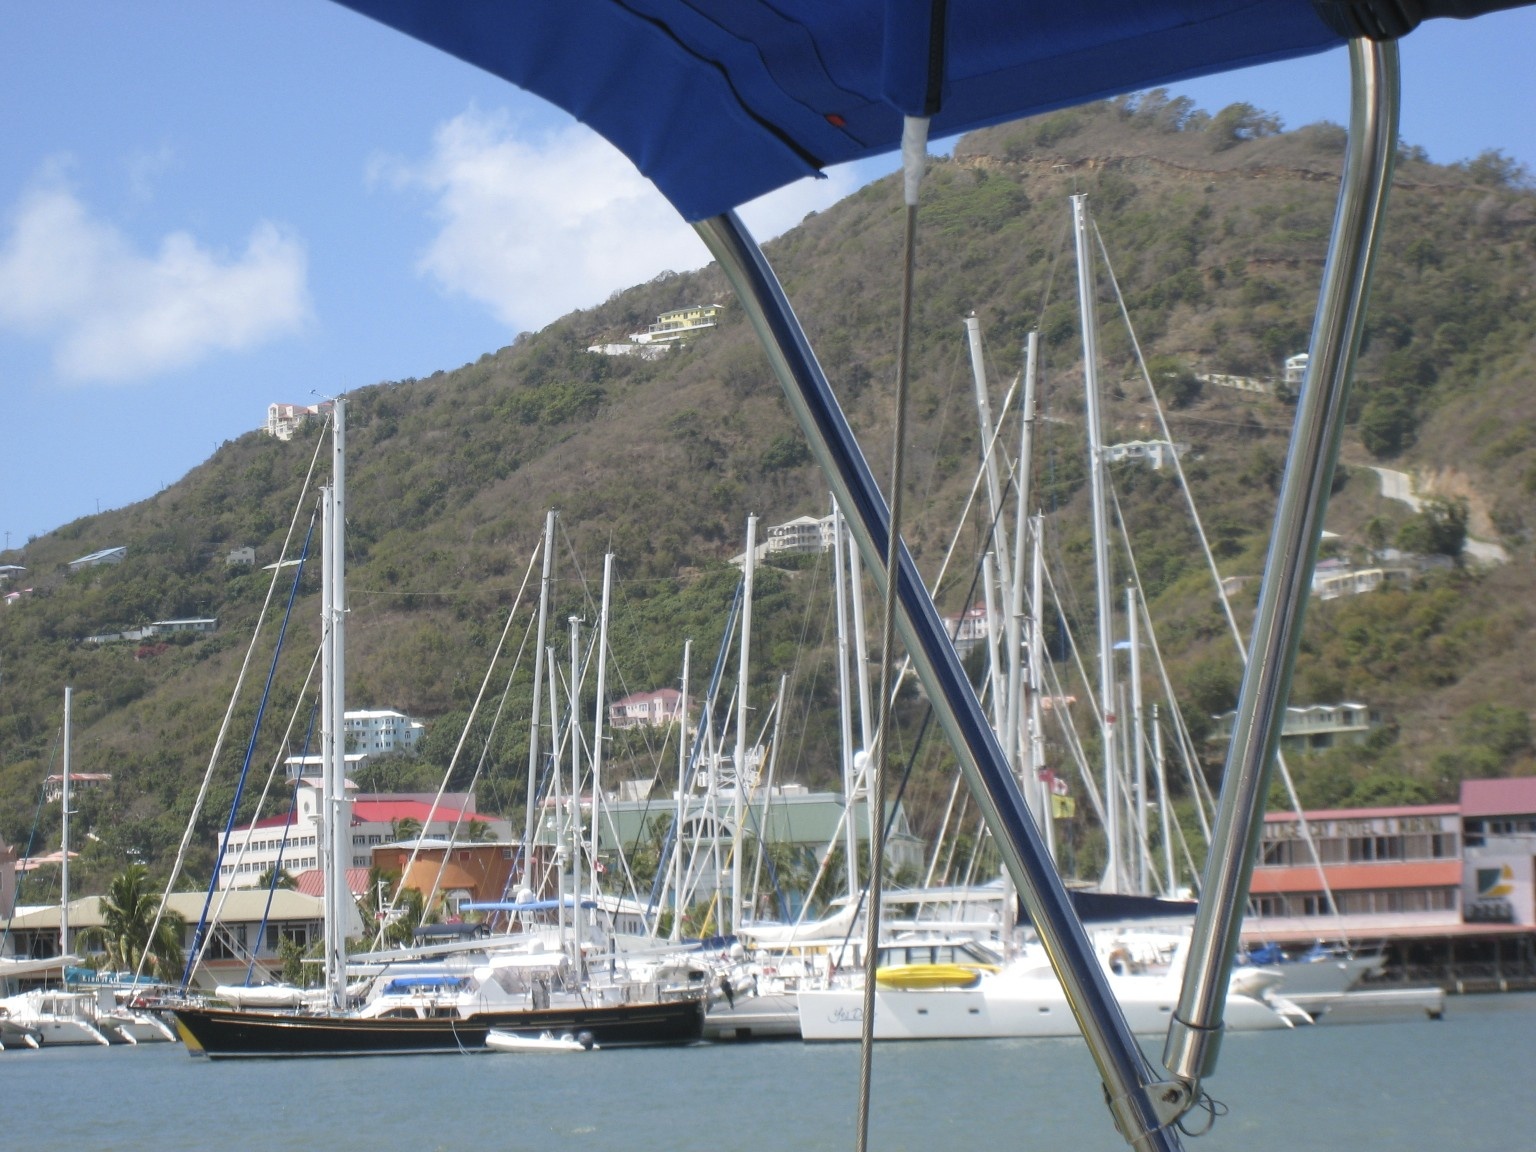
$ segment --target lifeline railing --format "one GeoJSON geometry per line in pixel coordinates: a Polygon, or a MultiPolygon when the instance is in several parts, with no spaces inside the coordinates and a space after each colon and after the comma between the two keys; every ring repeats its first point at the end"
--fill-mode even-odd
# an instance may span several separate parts
{"type": "MultiPolygon", "coordinates": [[[[1163,1058],[1172,1079],[1155,1072],[1137,1045],[977,699],[904,544],[897,568],[898,630],[1071,1005],[1099,1070],[1116,1125],[1132,1147],[1150,1152],[1181,1147],[1175,1122],[1201,1098],[1200,1082],[1215,1066],[1224,1003],[1261,823],[1266,785],[1289,683],[1361,332],[1368,282],[1395,151],[1398,101],[1396,44],[1353,39],[1350,44],[1352,87],[1350,140],[1313,336],[1309,369],[1298,410],[1260,598],[1250,664],[1244,678],[1188,970],[1163,1058]]],[[[864,562],[883,594],[890,510],[802,329],[764,255],[733,212],[695,225],[737,292],[812,450],[845,513],[864,562]]]]}

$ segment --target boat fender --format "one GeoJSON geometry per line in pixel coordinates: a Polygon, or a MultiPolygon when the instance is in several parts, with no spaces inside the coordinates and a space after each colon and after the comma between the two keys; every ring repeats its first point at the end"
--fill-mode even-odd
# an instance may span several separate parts
{"type": "Polygon", "coordinates": [[[589,1031],[582,1031],[576,1035],[575,1040],[581,1045],[584,1050],[591,1050],[594,1045],[594,1039],[593,1034],[589,1031]]]}

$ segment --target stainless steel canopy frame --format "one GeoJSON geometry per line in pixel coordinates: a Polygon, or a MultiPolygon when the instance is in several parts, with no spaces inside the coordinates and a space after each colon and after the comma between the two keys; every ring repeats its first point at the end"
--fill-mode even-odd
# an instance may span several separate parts
{"type": "MultiPolygon", "coordinates": [[[[1173,1081],[1153,1072],[1127,1024],[992,730],[904,544],[898,548],[898,630],[1068,999],[1101,1075],[1116,1125],[1131,1147],[1148,1152],[1182,1147],[1174,1122],[1199,1098],[1199,1080],[1213,1069],[1226,989],[1262,815],[1267,777],[1288,685],[1359,339],[1367,284],[1396,143],[1397,57],[1395,45],[1355,40],[1350,45],[1353,96],[1349,149],[1312,344],[1311,365],[1298,411],[1260,603],[1251,663],[1241,691],[1238,717],[1188,976],[1165,1056],[1173,1081]]],[[[694,225],[737,293],[879,590],[885,590],[891,512],[801,326],[763,253],[733,212],[694,225]]]]}
{"type": "MultiPolygon", "coordinates": [[[[1186,1086],[1160,1082],[1134,1039],[1010,770],[1001,746],[968,681],[904,543],[899,548],[897,627],[1012,877],[1024,900],[1098,1065],[1117,1125],[1134,1147],[1148,1151],[1180,1148],[1176,1132],[1167,1126],[1189,1101],[1186,1086]]],[[[733,212],[701,222],[696,227],[733,285],[768,354],[772,367],[846,518],[861,555],[882,594],[886,583],[885,561],[890,512],[845,417],[770,266],[733,212]]]]}
{"type": "Polygon", "coordinates": [[[1182,1081],[1195,1083],[1215,1068],[1223,1010],[1263,820],[1264,806],[1338,452],[1364,318],[1368,288],[1397,149],[1399,108],[1399,63],[1396,43],[1353,40],[1349,46],[1352,82],[1349,143],[1304,380],[1263,577],[1246,671],[1243,679],[1184,982],[1164,1052],[1164,1066],[1182,1081]]]}

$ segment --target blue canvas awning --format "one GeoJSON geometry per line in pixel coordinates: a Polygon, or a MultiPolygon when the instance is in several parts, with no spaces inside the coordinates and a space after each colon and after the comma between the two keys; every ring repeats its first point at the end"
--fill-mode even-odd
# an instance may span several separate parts
{"type": "MultiPolygon", "coordinates": [[[[555,899],[546,899],[527,902],[498,901],[480,902],[466,902],[459,905],[461,911],[484,911],[522,913],[553,910],[561,907],[572,908],[574,903],[572,899],[566,897],[563,901],[555,899]]],[[[598,907],[593,900],[583,899],[580,903],[580,908],[591,909],[598,907]]]]}
{"type": "Polygon", "coordinates": [[[1202,75],[1314,53],[1341,45],[1350,33],[1406,30],[1428,16],[1467,16],[1518,5],[1522,0],[1025,0],[490,0],[338,0],[343,4],[539,95],[595,130],[625,154],[690,222],[705,219],[832,165],[890,152],[900,145],[903,113],[922,114],[937,103],[929,134],[937,138],[1077,103],[1202,75]]]}

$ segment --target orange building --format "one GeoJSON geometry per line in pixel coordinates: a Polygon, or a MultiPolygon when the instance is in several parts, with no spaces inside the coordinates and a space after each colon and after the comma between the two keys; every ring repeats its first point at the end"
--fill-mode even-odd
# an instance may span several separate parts
{"type": "MultiPolygon", "coordinates": [[[[435,890],[447,909],[454,913],[462,903],[499,901],[515,896],[514,876],[520,876],[523,867],[521,845],[513,843],[447,843],[436,839],[377,845],[372,850],[373,864],[380,872],[395,875],[404,874],[404,887],[416,889],[425,895],[435,890]]],[[[537,848],[533,871],[535,877],[549,873],[544,860],[548,849],[537,848]]]]}

